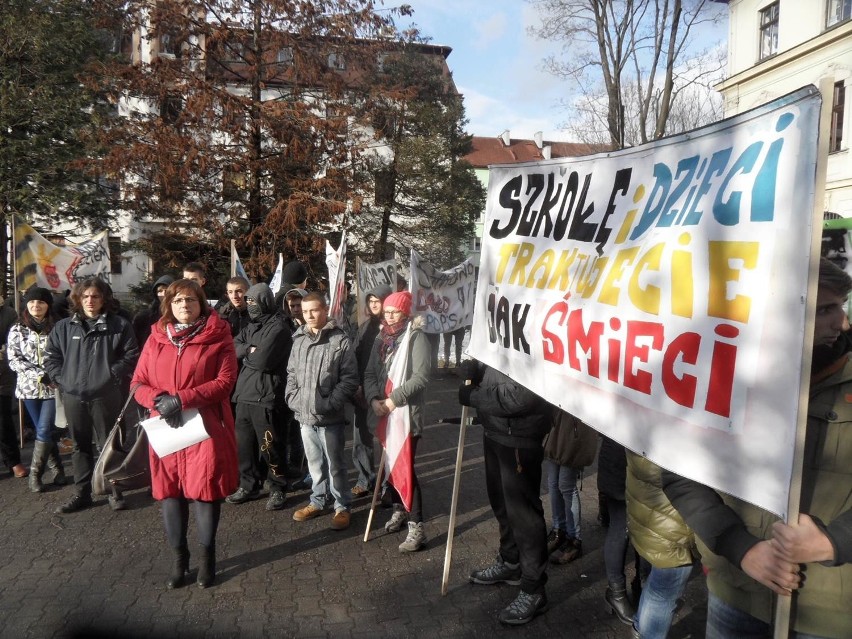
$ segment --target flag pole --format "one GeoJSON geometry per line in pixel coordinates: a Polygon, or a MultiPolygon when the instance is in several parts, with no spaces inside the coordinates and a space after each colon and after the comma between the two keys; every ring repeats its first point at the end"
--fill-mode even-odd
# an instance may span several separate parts
{"type": "Polygon", "coordinates": [[[235,240],[232,239],[230,242],[230,277],[236,277],[236,257],[235,240]]]}
{"type": "MultiPolygon", "coordinates": [[[[469,406],[463,406],[462,410],[456,461],[450,510],[447,539],[441,588],[441,596],[447,595],[449,572],[451,561],[454,533],[456,523],[456,519],[458,496],[460,485],[461,469],[463,458],[466,429],[469,417],[469,406]]],[[[465,380],[465,385],[471,385],[471,380],[465,380]]]]}
{"type": "Polygon", "coordinates": [[[384,447],[382,447],[382,454],[379,467],[377,471],[372,500],[363,541],[364,543],[368,542],[373,517],[378,500],[381,486],[383,482],[383,475],[386,462],[386,453],[384,447]]]}

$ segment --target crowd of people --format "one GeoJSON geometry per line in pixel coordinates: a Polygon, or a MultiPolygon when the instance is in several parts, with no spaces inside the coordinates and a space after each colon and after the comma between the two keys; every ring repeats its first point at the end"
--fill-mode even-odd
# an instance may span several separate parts
{"type": "MultiPolygon", "coordinates": [[[[178,281],[167,275],[154,280],[151,304],[131,319],[121,313],[108,284],[94,277],[75,284],[66,318],[57,315],[51,291],[36,286],[25,292],[18,316],[6,305],[0,313],[3,347],[0,371],[0,453],[11,473],[28,478],[30,490],[41,493],[46,470],[60,486],[66,482],[54,422],[60,399],[72,442],[73,490],[55,512],[69,515],[92,505],[92,475],[97,454],[130,395],[141,409],[176,429],[200,415],[207,438],[163,457],[149,450],[153,498],[160,502],[166,541],[175,558],[165,586],[170,589],[185,586],[191,560],[187,534],[190,509],[195,520],[199,547],[197,585],[205,589],[216,582],[216,537],[223,501],[236,506],[258,498],[268,486],[267,510],[282,510],[289,489],[311,487],[309,502],[292,514],[298,523],[329,514],[331,530],[348,529],[352,500],[378,489],[393,510],[384,528],[391,533],[408,529],[399,552],[415,552],[426,546],[421,485],[412,472],[409,503],[387,478],[377,476],[373,436],[396,409],[409,413],[412,463],[422,436],[430,375],[437,369],[435,340],[423,332],[409,293],[382,286],[366,292],[365,321],[356,330],[332,320],[325,295],[307,290],[307,270],[296,261],[284,269],[284,284],[277,295],[265,284],[234,277],[226,283],[226,300],[214,307],[205,293],[206,277],[203,266],[189,263],[178,281]],[[12,391],[1,391],[4,382],[23,403],[36,432],[31,464],[24,468],[11,420],[12,391]],[[348,487],[344,445],[350,423],[356,483],[348,487]],[[403,363],[401,377],[388,384],[394,362],[403,363]]],[[[473,360],[461,361],[460,335],[456,333],[456,366],[460,367],[459,403],[474,408],[482,425],[486,491],[500,530],[495,563],[470,573],[473,585],[512,584],[520,590],[497,617],[504,625],[526,624],[549,608],[546,590],[548,566],[568,563],[583,555],[578,487],[584,468],[597,461],[602,523],[608,526],[603,552],[607,580],[606,605],[639,638],[667,637],[686,582],[704,564],[709,592],[707,638],[771,637],[775,596],[792,597],[792,625],[797,637],[836,639],[852,636],[852,415],[852,346],[845,306],[852,278],[825,258],[820,267],[800,518],[786,524],[764,511],[662,469],[553,406],[500,371],[473,360]],[[637,553],[636,579],[629,588],[626,567],[630,544],[637,553]],[[540,494],[545,473],[553,521],[548,526],[540,494]]],[[[126,508],[122,493],[114,490],[108,501],[114,510],[126,508]]],[[[446,341],[444,365],[450,366],[450,341],[446,341]]]]}

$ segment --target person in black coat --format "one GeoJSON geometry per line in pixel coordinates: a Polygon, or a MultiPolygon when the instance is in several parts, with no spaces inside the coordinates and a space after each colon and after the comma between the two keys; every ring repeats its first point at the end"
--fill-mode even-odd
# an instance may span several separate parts
{"type": "Polygon", "coordinates": [[[141,350],[151,333],[152,327],[161,317],[161,313],[160,308],[163,297],[167,288],[175,279],[169,275],[163,275],[156,280],[152,286],[151,290],[152,300],[148,307],[140,311],[133,317],[132,323],[137,342],[141,350]]]}
{"type": "Polygon", "coordinates": [[[522,587],[519,594],[497,617],[501,623],[515,625],[527,623],[547,609],[548,603],[544,587],[547,580],[547,531],[540,494],[543,454],[543,439],[551,427],[553,407],[539,396],[495,369],[474,361],[462,365],[466,383],[459,388],[459,403],[476,408],[483,427],[483,444],[488,498],[500,528],[500,549],[495,563],[484,569],[474,571],[469,578],[472,583],[486,585],[505,583],[522,587]]]}

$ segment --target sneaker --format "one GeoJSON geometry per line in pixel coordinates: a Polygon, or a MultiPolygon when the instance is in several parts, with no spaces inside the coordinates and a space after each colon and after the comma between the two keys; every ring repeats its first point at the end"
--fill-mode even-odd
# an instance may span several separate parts
{"type": "Polygon", "coordinates": [[[498,619],[501,623],[511,625],[521,625],[529,622],[536,616],[544,612],[548,609],[548,602],[545,594],[531,594],[521,591],[515,599],[505,608],[498,615],[498,619]]]}
{"type": "Polygon", "coordinates": [[[402,527],[408,520],[408,516],[405,510],[401,509],[395,509],[389,521],[385,525],[385,531],[388,533],[395,533],[400,531],[402,527]]]}
{"type": "Polygon", "coordinates": [[[270,494],[265,506],[266,511],[275,511],[284,509],[285,505],[285,493],[280,490],[273,490],[270,494]]]}
{"type": "Polygon", "coordinates": [[[311,503],[308,504],[308,505],[294,512],[293,516],[293,520],[298,521],[306,521],[316,517],[322,514],[324,509],[318,507],[311,503]]]}
{"type": "Polygon", "coordinates": [[[75,493],[68,501],[56,508],[54,512],[58,514],[64,514],[76,512],[92,506],[93,502],[90,496],[75,493]]]}
{"type": "Polygon", "coordinates": [[[349,528],[351,516],[350,511],[341,509],[336,511],[332,518],[331,529],[340,531],[349,528]]]}
{"type": "Polygon", "coordinates": [[[553,527],[548,535],[547,540],[547,550],[548,554],[553,553],[558,548],[563,545],[567,537],[564,531],[553,527]]]}
{"type": "Polygon", "coordinates": [[[233,493],[225,498],[225,502],[236,505],[245,503],[251,500],[254,500],[258,498],[260,494],[258,490],[249,491],[241,487],[240,487],[233,493]]]}
{"type": "Polygon", "coordinates": [[[426,540],[422,522],[417,522],[417,523],[409,521],[408,524],[408,533],[406,538],[399,546],[399,552],[415,552],[420,550],[425,546],[426,540]]]}
{"type": "Polygon", "coordinates": [[[521,581],[521,570],[519,564],[510,564],[503,561],[502,557],[498,555],[494,564],[484,569],[475,571],[471,573],[470,578],[471,583],[483,585],[491,585],[500,583],[504,583],[515,586],[519,586],[521,581]]]}
{"type": "Polygon", "coordinates": [[[114,511],[118,511],[125,510],[127,506],[123,496],[113,494],[108,496],[108,501],[110,508],[114,511]]]}
{"type": "Polygon", "coordinates": [[[361,497],[370,493],[370,490],[366,487],[356,484],[351,490],[351,494],[355,497],[361,497]]]}
{"type": "Polygon", "coordinates": [[[582,541],[574,538],[566,538],[563,544],[550,553],[550,562],[559,565],[563,565],[571,562],[582,556],[582,541]]]}

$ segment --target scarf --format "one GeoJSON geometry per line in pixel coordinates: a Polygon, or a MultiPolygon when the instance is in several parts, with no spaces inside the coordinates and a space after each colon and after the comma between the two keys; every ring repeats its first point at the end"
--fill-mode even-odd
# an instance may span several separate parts
{"type": "Polygon", "coordinates": [[[191,339],[202,331],[206,324],[207,316],[202,315],[193,324],[168,324],[166,327],[167,336],[170,342],[177,347],[179,356],[184,347],[191,339]]]}
{"type": "Polygon", "coordinates": [[[408,327],[410,319],[408,318],[393,325],[387,324],[386,320],[382,320],[382,325],[380,334],[381,342],[379,348],[379,353],[382,362],[386,362],[389,357],[395,352],[398,341],[408,327]]]}

